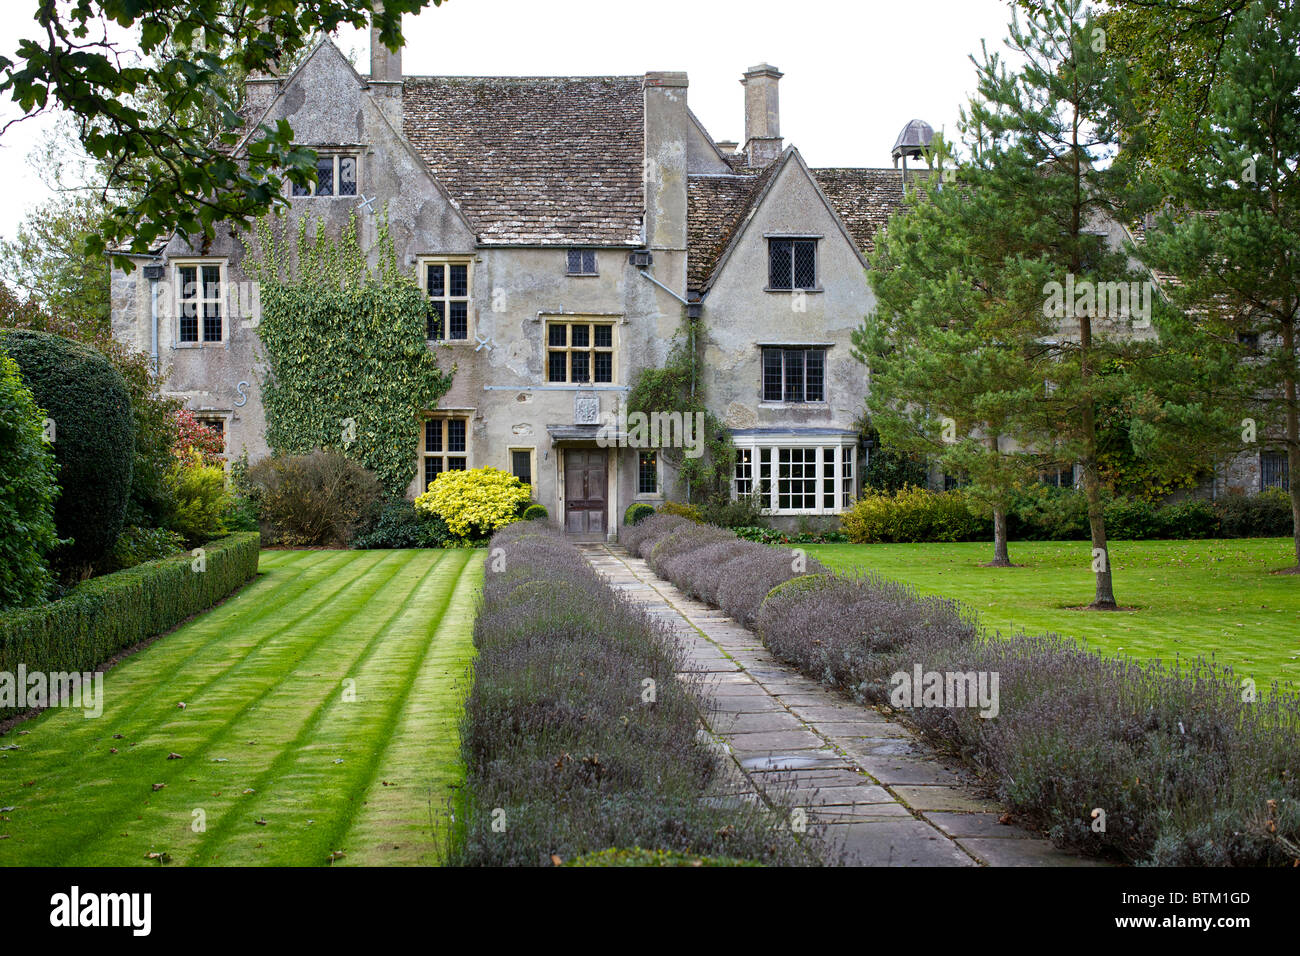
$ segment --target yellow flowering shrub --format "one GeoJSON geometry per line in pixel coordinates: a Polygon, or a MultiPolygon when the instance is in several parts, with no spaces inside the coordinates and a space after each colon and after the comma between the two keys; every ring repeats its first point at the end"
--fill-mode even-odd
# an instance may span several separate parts
{"type": "Polygon", "coordinates": [[[519,519],[521,511],[531,498],[531,488],[513,475],[499,469],[486,467],[478,469],[442,472],[429,486],[428,490],[414,500],[416,509],[442,518],[453,535],[466,538],[479,538],[488,536],[498,529],[519,519]]]}

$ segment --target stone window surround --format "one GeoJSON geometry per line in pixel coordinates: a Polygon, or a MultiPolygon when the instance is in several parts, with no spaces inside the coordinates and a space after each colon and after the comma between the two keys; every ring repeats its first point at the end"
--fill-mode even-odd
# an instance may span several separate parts
{"type": "MultiPolygon", "coordinates": [[[[172,297],[172,349],[186,349],[227,347],[230,334],[230,316],[227,307],[228,257],[181,257],[168,260],[168,266],[173,278],[172,297]],[[202,316],[200,311],[199,317],[198,339],[194,341],[182,341],[180,324],[184,298],[184,290],[180,274],[181,267],[202,267],[216,265],[219,270],[219,294],[216,300],[220,306],[221,336],[218,340],[204,341],[202,331],[202,316]]],[[[200,271],[198,281],[202,282],[200,271]]]]}
{"type": "Polygon", "coordinates": [[[537,467],[537,446],[533,445],[509,445],[506,449],[508,470],[510,474],[514,474],[514,454],[518,452],[527,452],[530,457],[530,466],[531,486],[533,498],[537,498],[538,481],[539,477],[537,467]]]}
{"type": "MultiPolygon", "coordinates": [[[[443,321],[443,339],[425,339],[439,345],[471,343],[475,341],[476,331],[474,300],[474,266],[478,260],[475,255],[459,254],[435,255],[434,254],[416,256],[417,285],[428,299],[428,267],[432,265],[466,265],[466,322],[467,328],[466,337],[462,339],[454,339],[447,336],[450,330],[448,310],[444,310],[443,321]]],[[[444,285],[444,295],[439,301],[446,303],[452,298],[459,299],[463,297],[449,295],[449,289],[444,285]]]]}
{"type": "Polygon", "coordinates": [[[754,343],[758,353],[758,379],[757,402],[759,407],[773,409],[788,409],[828,408],[830,387],[829,372],[831,353],[835,343],[829,342],[790,342],[765,341],[754,343]],[[818,401],[791,402],[783,400],[768,400],[764,398],[764,350],[769,348],[784,349],[819,349],[824,352],[823,361],[822,400],[818,401]]]}
{"type": "Polygon", "coordinates": [[[447,408],[430,411],[421,416],[417,444],[416,465],[420,494],[427,490],[426,475],[426,458],[441,457],[444,461],[449,457],[464,457],[466,470],[476,467],[475,461],[474,442],[472,436],[475,418],[475,409],[447,408]],[[446,421],[455,419],[465,421],[465,449],[463,453],[449,453],[446,435],[447,429],[443,425],[443,450],[439,452],[426,452],[426,421],[446,421]]]}
{"type": "MultiPolygon", "coordinates": [[[[824,292],[824,288],[821,283],[822,274],[821,251],[823,235],[793,232],[767,232],[762,235],[767,244],[765,260],[765,275],[764,292],[778,294],[793,295],[798,293],[817,294],[824,292]],[[814,249],[814,285],[810,287],[795,287],[792,282],[791,287],[774,287],[770,285],[772,240],[783,241],[811,241],[814,249]]],[[[791,268],[794,268],[792,256],[791,268]]]]}
{"type": "Polygon", "coordinates": [[[605,315],[590,315],[578,313],[544,314],[542,324],[542,376],[544,384],[553,387],[571,388],[585,390],[619,388],[620,375],[618,326],[622,324],[621,320],[605,315]],[[562,382],[550,380],[550,353],[561,351],[570,356],[576,352],[584,352],[590,356],[588,363],[589,382],[572,381],[572,358],[566,358],[566,380],[562,382]],[[611,356],[610,382],[595,382],[595,362],[594,355],[598,352],[608,352],[611,356]],[[587,346],[572,347],[572,326],[590,326],[587,346]],[[595,342],[595,326],[610,326],[610,348],[596,347],[595,342]],[[550,345],[551,328],[558,325],[566,326],[566,344],[563,348],[550,345]]]}
{"type": "Polygon", "coordinates": [[[288,183],[289,199],[338,199],[353,200],[362,195],[362,167],[361,156],[366,150],[359,146],[310,146],[317,155],[319,161],[323,159],[331,159],[333,164],[333,174],[332,193],[318,196],[313,185],[311,193],[296,193],[294,184],[288,183]],[[354,191],[349,194],[340,194],[339,189],[341,159],[348,159],[354,160],[354,191]]]}
{"type": "Polygon", "coordinates": [[[663,459],[659,453],[658,449],[636,449],[637,461],[635,472],[636,489],[635,500],[641,501],[658,500],[664,500],[663,459]],[[656,488],[655,492],[642,492],[641,487],[640,459],[643,454],[655,454],[656,488]]]}

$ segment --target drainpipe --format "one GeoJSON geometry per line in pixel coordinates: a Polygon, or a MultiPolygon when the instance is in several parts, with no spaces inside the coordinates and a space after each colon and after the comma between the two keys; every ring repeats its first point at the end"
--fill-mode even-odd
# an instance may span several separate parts
{"type": "Polygon", "coordinates": [[[157,264],[144,266],[142,271],[145,278],[149,280],[151,293],[151,358],[154,374],[157,375],[159,371],[159,326],[158,303],[158,283],[164,275],[164,266],[157,264]]]}

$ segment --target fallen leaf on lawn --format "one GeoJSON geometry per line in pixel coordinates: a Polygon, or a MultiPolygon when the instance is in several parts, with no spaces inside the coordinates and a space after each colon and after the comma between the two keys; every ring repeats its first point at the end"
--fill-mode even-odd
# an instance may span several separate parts
{"type": "Polygon", "coordinates": [[[346,852],[339,850],[330,852],[327,860],[331,863],[346,856],[346,852]]]}
{"type": "Polygon", "coordinates": [[[264,818],[256,820],[255,822],[257,825],[264,826],[268,825],[268,822],[264,818]]]}
{"type": "Polygon", "coordinates": [[[117,748],[110,748],[110,753],[112,754],[116,754],[119,752],[117,748]]]}
{"type": "Polygon", "coordinates": [[[186,707],[186,704],[183,702],[179,702],[177,705],[178,709],[182,709],[183,711],[186,707]]]}
{"type": "Polygon", "coordinates": [[[166,783],[154,783],[152,786],[153,791],[157,792],[166,787],[166,783]]]}
{"type": "Polygon", "coordinates": [[[212,762],[228,762],[228,758],[212,758],[212,762]]]}
{"type": "Polygon", "coordinates": [[[4,813],[13,812],[19,808],[16,806],[7,806],[5,807],[0,807],[0,812],[4,813]]]}
{"type": "Polygon", "coordinates": [[[112,735],[113,739],[124,739],[124,735],[119,733],[112,735]]]}
{"type": "Polygon", "coordinates": [[[173,752],[174,753],[170,753],[166,759],[170,760],[183,759],[181,755],[173,752]]]}
{"type": "Polygon", "coordinates": [[[245,789],[243,792],[245,795],[254,793],[256,792],[254,789],[250,788],[249,789],[245,789]]]}

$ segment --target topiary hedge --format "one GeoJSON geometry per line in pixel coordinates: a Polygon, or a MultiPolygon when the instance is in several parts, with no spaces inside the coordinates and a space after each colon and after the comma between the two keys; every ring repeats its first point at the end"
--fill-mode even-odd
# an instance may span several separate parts
{"type": "MultiPolygon", "coordinates": [[[[121,650],[168,630],[200,611],[210,608],[255,576],[261,542],[258,533],[240,533],[209,543],[204,548],[202,570],[197,570],[197,558],[188,552],[89,580],[70,591],[66,597],[41,606],[0,612],[0,672],[16,673],[20,663],[29,672],[90,672],[121,650]]],[[[0,720],[17,712],[12,708],[0,708],[0,720]]]]}
{"type": "Polygon", "coordinates": [[[631,505],[625,510],[624,525],[632,526],[637,524],[654,514],[655,514],[655,507],[645,502],[639,502],[631,505]]]}
{"type": "Polygon", "coordinates": [[[18,364],[23,380],[54,425],[54,449],[61,493],[55,506],[55,522],[60,538],[72,540],[56,549],[51,559],[62,571],[76,574],[87,569],[113,546],[121,529],[131,488],[135,435],[131,400],[123,377],[101,353],[83,344],[43,332],[10,330],[0,332],[0,344],[18,364]]]}
{"type": "Polygon", "coordinates": [[[53,513],[57,486],[54,454],[42,438],[42,413],[35,403],[30,390],[23,384],[17,363],[0,349],[0,609],[34,604],[42,599],[50,583],[46,557],[57,543],[53,513]]]}

